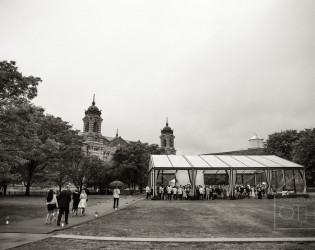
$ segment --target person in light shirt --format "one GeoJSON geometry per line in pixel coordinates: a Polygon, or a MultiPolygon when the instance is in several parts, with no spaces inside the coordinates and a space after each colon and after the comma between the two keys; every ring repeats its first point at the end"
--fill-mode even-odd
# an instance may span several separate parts
{"type": "Polygon", "coordinates": [[[181,201],[183,198],[183,189],[181,185],[180,186],[177,191],[178,191],[178,197],[181,201]]]}
{"type": "Polygon", "coordinates": [[[146,196],[147,194],[146,198],[147,200],[150,196],[150,191],[151,191],[149,186],[147,186],[146,189],[146,196]]]}
{"type": "Polygon", "coordinates": [[[200,185],[199,191],[200,195],[200,199],[203,200],[205,192],[204,188],[201,186],[200,185]]]}
{"type": "Polygon", "coordinates": [[[172,194],[171,196],[172,190],[172,189],[169,185],[167,188],[168,201],[169,200],[171,200],[172,194]]]}
{"type": "Polygon", "coordinates": [[[113,191],[114,203],[113,208],[117,210],[118,209],[119,199],[120,191],[117,186],[116,186],[114,190],[113,191]]]}
{"type": "Polygon", "coordinates": [[[159,187],[159,200],[164,200],[164,194],[163,196],[164,189],[162,185],[160,186],[159,187]]]}
{"type": "Polygon", "coordinates": [[[177,189],[175,185],[173,188],[173,199],[176,200],[177,200],[177,189]]]}

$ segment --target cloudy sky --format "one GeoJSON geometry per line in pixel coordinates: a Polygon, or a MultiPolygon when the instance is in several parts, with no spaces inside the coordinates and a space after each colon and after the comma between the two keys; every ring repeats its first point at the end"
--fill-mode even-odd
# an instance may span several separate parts
{"type": "Polygon", "coordinates": [[[249,146],[248,139],[255,133],[266,139],[269,134],[283,130],[313,128],[315,123],[315,0],[211,0],[158,0],[154,1],[146,0],[53,1],[39,0],[0,0],[0,60],[14,60],[24,75],[34,75],[42,78],[35,104],[44,107],[47,112],[70,122],[75,129],[82,130],[84,112],[91,104],[94,93],[96,97],[96,105],[103,111],[102,135],[114,136],[118,127],[120,136],[128,140],[138,140],[151,143],[159,143],[160,130],[164,127],[167,116],[175,135],[175,146],[179,154],[195,154],[245,149],[249,146]]]}

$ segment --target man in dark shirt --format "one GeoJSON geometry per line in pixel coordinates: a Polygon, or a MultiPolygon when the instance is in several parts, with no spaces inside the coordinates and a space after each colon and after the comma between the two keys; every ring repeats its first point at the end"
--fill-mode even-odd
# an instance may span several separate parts
{"type": "Polygon", "coordinates": [[[60,226],[60,223],[63,213],[65,213],[65,224],[68,224],[69,204],[70,206],[71,198],[71,194],[70,187],[68,184],[65,189],[61,192],[58,198],[59,213],[57,221],[57,226],[60,226]]]}

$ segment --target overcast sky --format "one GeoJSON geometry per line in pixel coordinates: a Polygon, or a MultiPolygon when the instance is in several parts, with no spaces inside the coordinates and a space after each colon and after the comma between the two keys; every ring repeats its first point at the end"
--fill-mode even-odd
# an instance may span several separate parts
{"type": "Polygon", "coordinates": [[[44,107],[47,113],[60,117],[82,131],[84,112],[92,103],[94,93],[96,97],[96,104],[102,111],[102,135],[115,136],[117,127],[123,139],[160,144],[160,131],[165,125],[165,118],[169,117],[169,125],[174,129],[175,147],[179,154],[195,154],[245,149],[249,146],[248,140],[255,132],[265,140],[269,134],[283,130],[313,128],[315,121],[315,0],[240,0],[192,1],[176,0],[157,1],[143,0],[82,1],[10,0],[0,0],[0,60],[14,60],[24,75],[34,75],[42,78],[35,104],[44,107]]]}

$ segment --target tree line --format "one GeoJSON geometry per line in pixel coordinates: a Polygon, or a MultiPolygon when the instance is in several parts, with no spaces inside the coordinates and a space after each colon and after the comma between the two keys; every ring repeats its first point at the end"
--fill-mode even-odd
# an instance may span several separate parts
{"type": "Polygon", "coordinates": [[[300,131],[294,130],[287,130],[279,132],[276,132],[268,136],[268,138],[265,143],[265,149],[266,153],[273,154],[291,161],[295,162],[304,166],[305,167],[307,186],[315,186],[315,128],[309,128],[300,131]]]}
{"type": "Polygon", "coordinates": [[[0,186],[6,194],[7,185],[13,183],[23,183],[26,188],[25,194],[29,196],[31,186],[35,185],[43,187],[59,186],[59,190],[66,183],[72,182],[80,191],[84,186],[96,186],[105,189],[109,182],[115,179],[120,179],[126,182],[130,188],[139,185],[143,186],[146,181],[146,177],[150,152],[155,153],[162,152],[157,145],[151,145],[139,142],[132,143],[123,150],[118,150],[114,158],[116,162],[105,163],[96,156],[86,155],[82,149],[84,144],[83,137],[78,135],[79,131],[73,130],[71,125],[60,118],[46,113],[44,108],[36,106],[30,101],[37,96],[37,88],[42,81],[40,77],[25,76],[20,72],[14,61],[0,61],[0,186]],[[129,157],[125,154],[132,149],[136,150],[129,157]]]}
{"type": "MultiPolygon", "coordinates": [[[[96,156],[86,155],[82,149],[84,144],[83,137],[78,135],[79,131],[73,130],[71,125],[60,118],[46,113],[44,108],[36,106],[30,101],[37,96],[37,87],[42,81],[40,77],[24,76],[19,71],[14,61],[0,61],[0,187],[6,192],[7,185],[13,183],[23,183],[26,188],[25,194],[30,195],[30,187],[34,185],[50,187],[56,185],[60,188],[70,181],[80,190],[85,186],[96,186],[102,190],[106,188],[110,182],[116,179],[122,181],[133,191],[137,185],[141,190],[147,185],[150,154],[165,154],[164,149],[155,144],[136,142],[131,142],[125,146],[118,148],[110,162],[104,162],[96,156]]],[[[289,130],[278,132],[269,135],[265,143],[265,151],[298,163],[306,167],[308,185],[314,184],[315,149],[315,129],[306,129],[301,131],[289,130]]]]}

